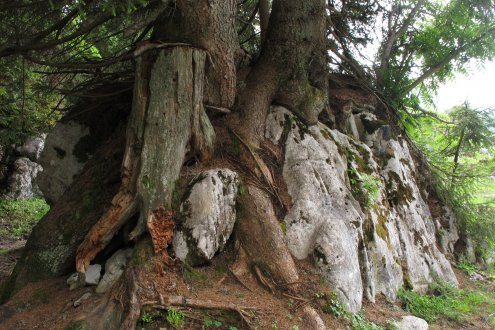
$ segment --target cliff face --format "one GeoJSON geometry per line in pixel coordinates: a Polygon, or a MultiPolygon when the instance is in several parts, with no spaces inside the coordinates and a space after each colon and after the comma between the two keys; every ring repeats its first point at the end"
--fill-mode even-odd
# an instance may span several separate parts
{"type": "Polygon", "coordinates": [[[405,286],[422,291],[436,278],[458,283],[449,262],[437,246],[435,220],[432,215],[415,178],[418,174],[406,140],[400,138],[392,139],[389,133],[390,127],[382,125],[367,107],[350,106],[347,126],[351,128],[348,135],[319,123],[315,126],[305,127],[283,107],[274,107],[269,114],[266,137],[285,148],[285,158],[283,173],[293,205],[285,217],[287,243],[293,256],[301,260],[313,254],[317,265],[330,285],[347,308],[352,311],[359,311],[364,296],[372,302],[379,293],[393,300],[399,288],[405,286]]]}

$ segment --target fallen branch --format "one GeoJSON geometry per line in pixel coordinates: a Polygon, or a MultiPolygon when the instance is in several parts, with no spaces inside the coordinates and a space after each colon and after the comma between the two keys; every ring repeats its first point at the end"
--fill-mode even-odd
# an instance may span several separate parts
{"type": "Polygon", "coordinates": [[[141,304],[141,306],[150,306],[157,309],[168,309],[173,306],[180,306],[201,309],[210,309],[227,310],[234,311],[239,313],[246,310],[258,310],[258,308],[251,306],[245,306],[233,304],[234,303],[217,302],[209,300],[202,300],[194,298],[189,298],[182,296],[169,296],[165,298],[161,296],[159,301],[147,301],[141,304]]]}

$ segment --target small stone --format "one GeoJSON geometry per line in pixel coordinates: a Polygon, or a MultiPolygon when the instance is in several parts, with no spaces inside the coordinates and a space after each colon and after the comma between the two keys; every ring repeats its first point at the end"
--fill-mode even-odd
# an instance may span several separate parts
{"type": "Polygon", "coordinates": [[[423,319],[413,316],[403,316],[400,322],[396,322],[394,323],[395,327],[399,330],[428,330],[429,326],[427,322],[423,319]]]}
{"type": "Polygon", "coordinates": [[[470,280],[473,281],[480,281],[484,280],[484,276],[476,272],[475,272],[470,276],[470,280]]]}
{"type": "Polygon", "coordinates": [[[132,253],[132,249],[128,249],[124,250],[118,250],[106,261],[105,266],[105,273],[103,277],[99,283],[96,289],[96,293],[105,293],[118,281],[120,277],[123,273],[129,259],[132,253]]]}
{"type": "Polygon", "coordinates": [[[84,286],[85,284],[85,275],[82,273],[80,273],[76,272],[69,276],[69,277],[66,282],[69,287],[69,290],[73,290],[84,286]]]}
{"type": "Polygon", "coordinates": [[[79,307],[82,303],[84,301],[88,299],[92,294],[89,292],[85,292],[80,298],[76,300],[73,304],[74,307],[79,307]]]}
{"type": "Polygon", "coordinates": [[[85,283],[88,285],[96,285],[99,283],[101,275],[101,271],[102,267],[98,264],[94,264],[89,266],[85,273],[85,283]]]}

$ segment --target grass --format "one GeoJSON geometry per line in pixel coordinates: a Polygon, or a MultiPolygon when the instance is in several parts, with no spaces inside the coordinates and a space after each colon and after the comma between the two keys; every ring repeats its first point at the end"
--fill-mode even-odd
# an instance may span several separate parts
{"type": "Polygon", "coordinates": [[[0,200],[0,235],[15,238],[25,238],[30,234],[32,227],[49,211],[49,206],[42,198],[34,198],[26,200],[0,200]]]}
{"type": "Polygon", "coordinates": [[[172,308],[168,308],[166,319],[172,327],[176,328],[180,328],[181,324],[182,325],[184,318],[185,317],[183,313],[172,308]]]}
{"type": "Polygon", "coordinates": [[[429,322],[434,322],[440,319],[444,319],[458,323],[461,323],[480,310],[480,308],[487,307],[492,310],[495,308],[495,301],[494,296],[481,290],[458,289],[450,283],[442,282],[435,282],[430,287],[429,294],[423,295],[416,292],[400,289],[398,296],[405,305],[407,311],[418,317],[422,318],[429,322]]]}
{"type": "Polygon", "coordinates": [[[367,320],[362,313],[362,312],[354,314],[346,310],[342,304],[338,301],[337,297],[334,293],[330,292],[320,293],[316,294],[316,299],[322,299],[326,302],[322,307],[323,313],[330,314],[337,318],[345,321],[349,325],[346,329],[359,330],[384,330],[381,326],[367,320]]]}
{"type": "Polygon", "coordinates": [[[473,199],[473,203],[478,204],[487,204],[490,206],[495,207],[495,179],[483,178],[476,186],[476,191],[473,199]]]}

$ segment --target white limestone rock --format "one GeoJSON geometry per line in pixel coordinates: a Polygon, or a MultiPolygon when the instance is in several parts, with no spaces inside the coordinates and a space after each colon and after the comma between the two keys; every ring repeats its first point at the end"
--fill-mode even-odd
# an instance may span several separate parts
{"type": "Polygon", "coordinates": [[[371,301],[380,293],[392,300],[396,299],[397,292],[406,282],[416,290],[423,292],[436,276],[453,283],[457,282],[449,262],[436,246],[436,229],[428,207],[421,194],[415,179],[415,166],[406,143],[391,140],[390,129],[380,124],[372,115],[365,114],[371,129],[362,131],[367,134],[363,142],[320,124],[309,127],[304,126],[287,110],[281,107],[273,107],[268,116],[265,135],[276,144],[285,144],[285,158],[283,174],[293,205],[286,215],[286,239],[290,252],[295,258],[302,259],[312,255],[327,281],[345,307],[354,313],[360,309],[363,294],[371,301]],[[348,176],[348,167],[356,168],[382,182],[370,205],[360,205],[354,194],[359,186],[353,179],[354,191],[348,176]]]}
{"type": "Polygon", "coordinates": [[[22,157],[26,157],[30,159],[32,161],[36,161],[40,156],[45,144],[46,134],[45,134],[40,135],[40,136],[28,139],[23,145],[16,148],[16,152],[22,156],[22,157]]]}
{"type": "Polygon", "coordinates": [[[387,197],[389,204],[388,211],[391,218],[390,227],[394,227],[389,233],[390,238],[394,243],[391,247],[402,261],[404,275],[415,290],[422,291],[427,290],[429,284],[434,281],[435,276],[447,281],[457,284],[457,280],[449,262],[443,254],[438,250],[436,242],[436,229],[428,206],[422,197],[415,179],[415,166],[406,143],[390,140],[385,147],[391,151],[392,156],[388,161],[382,173],[387,183],[387,197]]]}
{"type": "Polygon", "coordinates": [[[99,283],[101,275],[101,269],[102,269],[101,265],[97,264],[93,264],[88,267],[85,273],[85,281],[86,285],[96,285],[99,283]]]}
{"type": "Polygon", "coordinates": [[[25,157],[21,157],[16,160],[13,165],[13,173],[8,179],[8,186],[6,190],[7,192],[4,197],[8,199],[27,199],[42,195],[35,181],[36,177],[43,171],[42,167],[38,164],[25,157]]]}
{"type": "Polygon", "coordinates": [[[96,288],[96,293],[104,293],[108,291],[120,278],[124,271],[128,261],[132,254],[132,249],[128,249],[122,250],[122,249],[117,251],[106,261],[105,266],[105,272],[101,280],[96,288]]]}
{"type": "Polygon", "coordinates": [[[212,259],[216,252],[221,251],[231,234],[236,220],[236,212],[235,205],[238,189],[239,179],[237,173],[227,169],[213,169],[202,173],[193,183],[188,198],[181,204],[181,211],[183,219],[174,235],[173,245],[176,256],[181,260],[193,265],[201,265],[212,259]]]}
{"type": "Polygon", "coordinates": [[[68,123],[59,122],[48,135],[45,142],[45,146],[38,161],[43,168],[43,172],[38,177],[37,182],[46,199],[52,204],[63,194],[66,189],[73,181],[73,177],[79,173],[84,166],[87,159],[82,159],[73,154],[76,146],[82,139],[90,134],[89,128],[73,121],[66,122],[68,123]]]}
{"type": "Polygon", "coordinates": [[[398,322],[394,322],[394,325],[396,329],[401,330],[428,330],[429,326],[427,322],[423,319],[413,316],[403,316],[401,320],[398,322]]]}
{"type": "MultiPolygon", "coordinates": [[[[331,137],[331,131],[323,125],[317,125],[304,129],[291,114],[289,117],[281,110],[282,114],[270,114],[269,120],[274,118],[278,122],[267,124],[270,128],[277,124],[284,128],[285,123],[279,120],[284,117],[291,121],[285,148],[285,159],[283,174],[290,195],[293,201],[293,206],[288,212],[284,220],[287,228],[286,237],[288,247],[293,256],[301,260],[313,253],[320,269],[346,308],[354,313],[360,310],[363,292],[358,254],[358,246],[363,218],[359,205],[352,195],[346,183],[347,162],[340,154],[336,143],[331,137]]],[[[277,112],[281,108],[274,108],[271,112],[277,112]]],[[[282,134],[271,134],[276,138],[282,134]]],[[[276,130],[270,129],[268,135],[276,130]]]]}

